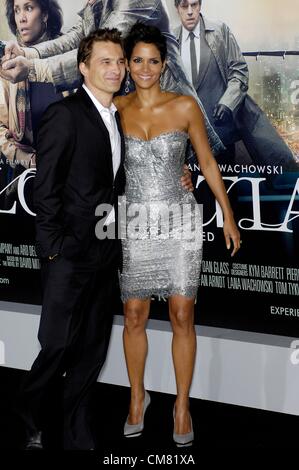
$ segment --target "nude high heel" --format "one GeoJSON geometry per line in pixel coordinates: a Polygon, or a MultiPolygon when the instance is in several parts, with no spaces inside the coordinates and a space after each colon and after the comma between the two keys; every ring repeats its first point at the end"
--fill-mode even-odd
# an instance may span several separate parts
{"type": "Polygon", "coordinates": [[[129,414],[128,416],[124,426],[124,436],[128,438],[133,437],[137,437],[141,435],[144,427],[144,419],[145,413],[151,401],[149,393],[145,390],[145,393],[143,405],[142,419],[141,419],[140,423],[134,424],[132,425],[128,423],[129,414]]]}
{"type": "Polygon", "coordinates": [[[194,437],[193,425],[192,421],[192,417],[190,415],[191,423],[191,430],[189,433],[181,434],[175,433],[175,408],[174,406],[173,411],[174,428],[173,433],[173,439],[177,447],[188,447],[193,445],[194,437]]]}

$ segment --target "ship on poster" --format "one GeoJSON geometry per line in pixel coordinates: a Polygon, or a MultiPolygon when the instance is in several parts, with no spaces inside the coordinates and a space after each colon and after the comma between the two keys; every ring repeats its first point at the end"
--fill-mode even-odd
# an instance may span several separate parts
{"type": "MultiPolygon", "coordinates": [[[[226,249],[222,232],[222,215],[201,174],[199,166],[190,149],[187,160],[193,173],[197,200],[204,205],[204,258],[196,307],[195,323],[225,327],[292,335],[298,326],[298,228],[299,210],[298,206],[299,104],[299,36],[297,30],[299,15],[296,8],[296,0],[286,0],[278,15],[277,10],[270,2],[255,0],[243,3],[236,0],[201,0],[200,33],[195,42],[201,53],[195,51],[197,76],[192,78],[192,64],[185,67],[195,91],[203,102],[211,124],[226,147],[216,155],[242,235],[242,249],[233,260],[226,249]]],[[[0,214],[1,222],[0,255],[1,269],[0,282],[1,300],[40,303],[39,265],[34,246],[34,221],[32,194],[35,171],[33,146],[28,164],[17,164],[5,155],[5,147],[1,148],[0,195],[0,214]]],[[[180,54],[184,63],[182,39],[189,40],[182,32],[182,19],[179,13],[180,6],[186,12],[191,3],[191,17],[197,6],[195,2],[155,1],[147,3],[154,8],[160,2],[169,17],[169,26],[177,40],[180,54]]],[[[76,12],[86,6],[87,1],[77,0],[72,3],[60,0],[64,23],[61,29],[63,33],[83,18],[90,26],[101,11],[94,9],[95,15],[79,17],[76,12]]],[[[44,64],[70,71],[70,63],[75,68],[75,54],[69,53],[65,67],[61,67],[62,55],[40,60],[38,72],[44,76],[49,69],[44,64]]],[[[61,99],[61,91],[73,92],[76,83],[66,83],[54,72],[55,79],[59,81],[51,91],[51,99],[61,99]]],[[[152,317],[168,319],[166,302],[162,298],[152,304],[152,317]]],[[[129,0],[125,2],[109,2],[109,8],[115,3],[116,11],[110,11],[113,22],[122,8],[132,9],[138,1],[129,0]]],[[[0,28],[0,39],[12,39],[12,34],[2,20],[0,28]]],[[[0,0],[1,17],[5,18],[5,0],[0,0]]],[[[25,145],[32,143],[26,134],[25,145]]],[[[121,27],[125,24],[125,15],[122,15],[121,27]]],[[[96,0],[93,7],[103,3],[96,0]]]]}

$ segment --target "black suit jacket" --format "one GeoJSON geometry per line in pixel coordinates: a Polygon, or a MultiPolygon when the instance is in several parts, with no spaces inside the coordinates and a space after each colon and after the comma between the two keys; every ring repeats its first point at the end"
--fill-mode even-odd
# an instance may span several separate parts
{"type": "Polygon", "coordinates": [[[90,248],[102,251],[102,259],[105,264],[105,252],[108,244],[96,238],[95,231],[97,220],[95,213],[96,207],[100,204],[105,203],[117,205],[117,197],[124,192],[125,178],[123,165],[125,146],[118,113],[116,117],[121,137],[121,164],[115,179],[113,174],[112,157],[109,134],[103,121],[98,111],[90,98],[83,88],[79,88],[77,93],[51,105],[44,114],[42,118],[37,140],[37,172],[35,180],[34,201],[36,215],[36,231],[37,251],[40,257],[46,257],[61,253],[68,258],[82,258],[90,248]]]}

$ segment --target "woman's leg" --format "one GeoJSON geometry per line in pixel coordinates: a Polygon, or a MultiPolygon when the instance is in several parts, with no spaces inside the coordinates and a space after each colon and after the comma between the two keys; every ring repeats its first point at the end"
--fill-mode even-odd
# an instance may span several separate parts
{"type": "Polygon", "coordinates": [[[142,420],[142,416],[144,395],[144,370],[148,347],[146,331],[145,331],[150,309],[150,299],[145,300],[135,299],[131,299],[124,304],[125,325],[123,335],[124,349],[128,373],[129,379],[131,386],[131,399],[128,422],[130,424],[137,424],[142,420]]]}
{"type": "Polygon", "coordinates": [[[177,396],[175,404],[175,432],[179,434],[185,434],[191,431],[191,423],[189,409],[189,392],[192,380],[196,349],[196,338],[194,324],[194,298],[189,298],[179,295],[174,295],[169,298],[169,313],[173,331],[172,352],[176,379],[177,391],[177,396]]]}

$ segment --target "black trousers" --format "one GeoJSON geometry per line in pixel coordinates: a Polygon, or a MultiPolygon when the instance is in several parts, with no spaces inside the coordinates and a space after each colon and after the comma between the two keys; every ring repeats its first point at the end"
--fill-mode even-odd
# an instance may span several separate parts
{"type": "MultiPolygon", "coordinates": [[[[104,267],[99,256],[91,254],[85,260],[77,261],[58,256],[51,261],[46,260],[42,263],[43,303],[38,336],[41,346],[41,350],[28,375],[22,389],[24,417],[28,429],[35,430],[40,429],[39,414],[47,388],[55,378],[64,374],[64,449],[86,449],[93,448],[94,444],[88,421],[88,401],[92,385],[95,384],[106,357],[110,337],[113,318],[113,301],[118,295],[118,284],[117,263],[104,267]]],[[[117,251],[117,241],[112,240],[107,242],[115,245],[117,251]]]]}

